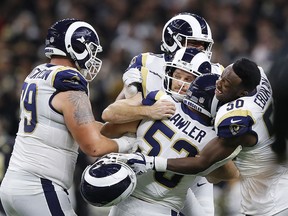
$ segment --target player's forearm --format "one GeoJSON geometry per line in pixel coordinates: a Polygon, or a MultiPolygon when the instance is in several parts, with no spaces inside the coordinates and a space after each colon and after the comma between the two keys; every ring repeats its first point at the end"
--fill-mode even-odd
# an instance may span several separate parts
{"type": "Polygon", "coordinates": [[[109,122],[105,123],[101,129],[101,134],[107,137],[112,138],[116,138],[120,137],[125,134],[127,133],[131,133],[135,134],[137,129],[137,127],[139,123],[139,121],[134,121],[136,122],[132,122],[120,124],[114,124],[109,122]]]}
{"type": "Polygon", "coordinates": [[[130,122],[140,120],[144,118],[148,115],[147,112],[148,108],[142,105],[142,97],[141,93],[139,93],[133,97],[128,99],[118,100],[111,104],[104,110],[102,114],[102,118],[104,121],[113,123],[118,124],[130,122]]]}
{"type": "Polygon", "coordinates": [[[233,161],[228,161],[227,163],[211,172],[207,177],[206,175],[207,180],[211,183],[215,183],[214,184],[218,183],[222,181],[226,181],[233,180],[239,178],[240,174],[239,171],[235,165],[233,161]]]}
{"type": "Polygon", "coordinates": [[[168,170],[179,173],[186,174],[195,174],[203,176],[207,175],[216,169],[222,166],[232,159],[238,155],[242,148],[243,147],[239,146],[237,148],[228,155],[226,155],[227,152],[214,150],[214,156],[213,157],[213,153],[209,154],[200,154],[200,156],[177,159],[168,159],[167,164],[167,170],[168,170]]]}
{"type": "Polygon", "coordinates": [[[200,154],[195,157],[191,157],[174,159],[167,159],[167,169],[174,172],[184,174],[195,174],[205,176],[216,169],[222,166],[230,160],[231,160],[242,150],[241,146],[236,147],[227,147],[221,138],[216,137],[209,142],[200,153],[200,154]]]}
{"type": "Polygon", "coordinates": [[[125,127],[121,127],[122,123],[121,125],[117,124],[113,124],[113,123],[108,122],[106,123],[105,123],[101,129],[101,134],[107,137],[111,138],[115,138],[120,137],[128,131],[124,130],[121,129],[125,127]]]}
{"type": "Polygon", "coordinates": [[[141,120],[148,117],[149,110],[149,107],[141,106],[136,106],[125,104],[121,104],[116,106],[112,105],[111,105],[103,111],[102,115],[102,119],[107,122],[112,122],[110,123],[118,124],[141,120]]]}
{"type": "Polygon", "coordinates": [[[224,158],[225,158],[222,154],[222,148],[219,147],[220,143],[219,144],[218,138],[213,138],[200,153],[201,154],[194,157],[190,157],[177,159],[169,159],[167,163],[167,169],[171,171],[180,173],[185,174],[197,174],[202,172],[206,170],[212,166],[215,163],[222,160],[224,158]]]}
{"type": "Polygon", "coordinates": [[[185,158],[169,159],[167,161],[167,170],[177,173],[182,174],[197,174],[204,171],[209,166],[208,162],[204,160],[202,162],[202,158],[190,157],[185,158]]]}

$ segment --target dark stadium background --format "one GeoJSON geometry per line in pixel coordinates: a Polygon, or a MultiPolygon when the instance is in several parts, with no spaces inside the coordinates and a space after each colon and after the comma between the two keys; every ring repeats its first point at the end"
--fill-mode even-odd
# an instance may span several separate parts
{"type": "MultiPolygon", "coordinates": [[[[186,12],[195,13],[204,17],[210,25],[214,41],[212,62],[219,62],[225,67],[239,57],[248,57],[255,61],[264,68],[266,72],[273,76],[274,69],[270,74],[270,69],[274,61],[287,55],[288,43],[288,0],[166,0],[24,0],[2,0],[0,4],[0,136],[0,181],[7,165],[18,125],[18,104],[21,86],[24,78],[34,66],[47,60],[43,53],[46,31],[48,27],[58,19],[69,17],[79,18],[92,24],[98,32],[104,51],[99,56],[103,61],[101,72],[91,85],[91,97],[93,109],[96,119],[101,121],[101,113],[106,106],[114,101],[122,86],[122,75],[132,57],[138,53],[147,51],[160,53],[161,30],[167,20],[178,12],[186,12]]],[[[237,182],[232,184],[220,184],[215,187],[215,199],[217,216],[237,216],[233,211],[239,206],[237,197],[237,182]],[[234,195],[232,203],[230,199],[230,195],[234,195]]],[[[105,213],[88,213],[92,211],[77,195],[75,205],[79,216],[102,215],[105,213]]],[[[81,172],[90,160],[80,153],[78,166],[75,175],[75,185],[76,192],[81,172]]]]}

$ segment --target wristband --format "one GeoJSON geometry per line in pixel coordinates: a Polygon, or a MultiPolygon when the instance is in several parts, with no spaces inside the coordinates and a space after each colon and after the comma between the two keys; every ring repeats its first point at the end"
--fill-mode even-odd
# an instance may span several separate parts
{"type": "Polygon", "coordinates": [[[118,153],[127,153],[131,148],[131,146],[124,137],[121,137],[117,139],[112,139],[117,143],[118,147],[118,153]]]}
{"type": "Polygon", "coordinates": [[[154,162],[155,170],[159,172],[163,172],[167,171],[167,160],[166,158],[158,157],[154,157],[154,162]]]}

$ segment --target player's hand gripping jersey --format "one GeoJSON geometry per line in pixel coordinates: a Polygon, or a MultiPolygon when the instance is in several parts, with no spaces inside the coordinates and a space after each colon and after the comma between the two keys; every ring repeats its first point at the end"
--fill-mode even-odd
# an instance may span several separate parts
{"type": "MultiPolygon", "coordinates": [[[[140,123],[137,132],[137,144],[142,153],[151,156],[159,156],[167,158],[194,157],[205,146],[208,141],[216,136],[215,132],[211,126],[207,125],[200,116],[191,111],[187,106],[182,103],[176,102],[170,97],[165,96],[165,98],[174,102],[176,106],[176,113],[169,119],[160,121],[144,120],[140,123]]],[[[133,194],[137,198],[151,202],[155,202],[155,199],[160,204],[179,211],[181,208],[185,199],[187,191],[196,177],[192,175],[180,175],[169,172],[160,172],[152,171],[143,174],[137,178],[137,186],[133,194]]],[[[158,94],[150,93],[145,101],[148,105],[154,98],[159,98],[161,95],[161,90],[158,94]]]]}
{"type": "Polygon", "coordinates": [[[78,153],[78,144],[73,141],[73,138],[65,125],[63,115],[57,112],[51,104],[53,97],[59,92],[72,90],[79,91],[84,91],[88,95],[87,83],[81,74],[72,68],[61,66],[57,66],[49,64],[44,64],[35,68],[26,78],[23,85],[20,103],[21,108],[20,115],[21,119],[17,136],[14,152],[11,158],[10,169],[11,171],[32,173],[38,177],[51,180],[66,189],[70,188],[72,183],[74,170],[78,153]]]}
{"type": "Polygon", "coordinates": [[[261,81],[257,88],[257,92],[253,95],[242,97],[236,100],[221,106],[217,113],[215,121],[215,128],[218,136],[226,138],[235,136],[239,136],[245,133],[252,133],[257,135],[258,141],[256,145],[252,147],[244,147],[237,157],[234,161],[243,177],[241,180],[242,194],[242,207],[247,215],[254,215],[269,216],[273,215],[286,207],[288,200],[288,196],[283,194],[284,188],[288,188],[288,178],[284,186],[280,183],[284,180],[280,176],[287,172],[287,167],[277,164],[276,156],[272,150],[271,145],[274,141],[271,122],[272,108],[272,92],[271,87],[263,70],[261,68],[261,81]],[[266,210],[262,210],[264,205],[266,210]],[[254,191],[257,187],[257,193],[254,191]]]}
{"type": "MultiPolygon", "coordinates": [[[[165,69],[167,62],[171,62],[171,59],[168,58],[167,55],[163,54],[144,53],[134,57],[125,73],[131,73],[132,78],[131,83],[134,78],[136,70],[141,71],[137,80],[141,80],[141,82],[136,82],[137,88],[138,86],[138,91],[142,92],[142,96],[145,97],[151,92],[161,89],[164,90],[164,81],[166,73],[165,69]]],[[[205,211],[205,215],[213,215],[214,210],[213,201],[213,185],[208,183],[201,187],[200,194],[199,192],[197,196],[197,200],[203,200],[204,202],[200,201],[203,207],[203,211],[205,211]]],[[[212,68],[212,72],[217,74],[221,74],[224,68],[219,64],[211,64],[212,68]]],[[[191,203],[187,209],[193,209],[193,216],[196,208],[192,207],[197,206],[194,201],[194,205],[191,203]]],[[[201,184],[207,181],[205,178],[198,176],[198,180],[201,184]]],[[[200,208],[197,208],[198,214],[196,215],[202,215],[200,208]]],[[[197,187],[197,183],[196,180],[193,187],[197,187]]],[[[187,203],[193,202],[190,199],[187,203]]]]}

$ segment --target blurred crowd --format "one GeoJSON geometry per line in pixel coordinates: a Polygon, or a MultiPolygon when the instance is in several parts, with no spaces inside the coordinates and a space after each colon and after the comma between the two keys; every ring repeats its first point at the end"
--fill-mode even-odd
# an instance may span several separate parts
{"type": "MultiPolygon", "coordinates": [[[[115,99],[122,87],[122,76],[132,57],[139,53],[148,51],[156,53],[160,53],[161,32],[164,25],[171,17],[180,12],[186,12],[195,13],[204,17],[211,27],[214,42],[213,49],[212,62],[219,62],[225,67],[237,58],[245,56],[257,62],[268,74],[274,61],[281,57],[286,56],[288,52],[288,0],[143,0],[18,0],[2,0],[0,4],[0,84],[1,88],[0,95],[0,153],[9,155],[13,144],[18,125],[18,112],[19,98],[23,80],[34,66],[47,61],[43,51],[47,29],[58,19],[70,17],[78,18],[86,21],[94,26],[99,36],[104,51],[98,55],[103,61],[101,72],[91,84],[91,98],[93,110],[97,120],[102,121],[101,116],[103,109],[115,99]]],[[[0,160],[0,180],[8,160],[1,156],[0,160]]]]}

